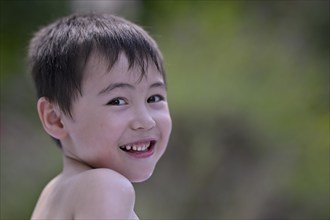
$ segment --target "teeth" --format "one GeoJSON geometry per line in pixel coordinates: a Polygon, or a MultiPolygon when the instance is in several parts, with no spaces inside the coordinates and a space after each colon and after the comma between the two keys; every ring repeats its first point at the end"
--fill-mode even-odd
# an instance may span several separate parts
{"type": "Polygon", "coordinates": [[[151,143],[149,141],[147,144],[141,145],[131,145],[133,146],[129,145],[122,146],[119,148],[126,149],[127,151],[131,150],[138,151],[144,151],[148,149],[150,147],[151,143]]]}

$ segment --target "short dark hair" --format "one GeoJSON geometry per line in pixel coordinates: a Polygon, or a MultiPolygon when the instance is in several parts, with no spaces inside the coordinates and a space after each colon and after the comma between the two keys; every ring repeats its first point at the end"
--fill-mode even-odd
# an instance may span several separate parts
{"type": "Polygon", "coordinates": [[[115,64],[121,52],[125,54],[128,60],[130,69],[137,64],[141,69],[141,77],[144,75],[149,61],[153,62],[166,81],[162,55],[155,41],[141,27],[122,18],[106,14],[75,14],[70,16],[60,19],[38,31],[32,39],[29,46],[28,59],[30,69],[35,85],[38,98],[45,97],[50,101],[58,104],[60,109],[66,114],[71,116],[71,107],[72,103],[81,92],[81,84],[83,77],[83,71],[89,57],[94,50],[104,56],[109,62],[109,69],[115,64]]]}
{"type": "MultiPolygon", "coordinates": [[[[29,45],[28,58],[29,68],[35,85],[38,98],[45,97],[51,102],[56,103],[63,112],[71,117],[71,109],[72,103],[81,93],[81,84],[83,77],[83,71],[90,55],[94,51],[103,55],[105,59],[109,61],[109,71],[116,62],[121,52],[125,54],[128,60],[129,65],[129,69],[136,65],[141,68],[141,79],[145,73],[150,61],[154,63],[166,83],[165,73],[162,55],[155,41],[141,27],[122,18],[106,14],[93,14],[76,14],[62,18],[36,32],[29,45]]],[[[61,147],[61,142],[55,138],[53,138],[59,147],[61,147]]]]}

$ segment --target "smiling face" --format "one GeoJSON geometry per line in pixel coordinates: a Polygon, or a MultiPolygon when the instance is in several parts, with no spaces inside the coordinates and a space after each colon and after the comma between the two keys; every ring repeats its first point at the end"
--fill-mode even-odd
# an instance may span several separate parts
{"type": "Polygon", "coordinates": [[[141,79],[140,68],[134,67],[128,70],[128,61],[122,53],[109,72],[107,63],[102,57],[94,54],[88,61],[85,70],[82,85],[82,94],[72,104],[72,118],[66,116],[61,120],[68,134],[62,141],[64,156],[96,168],[108,168],[117,171],[133,182],[143,181],[150,177],[158,161],[166,149],[172,127],[166,96],[166,87],[162,76],[151,61],[145,75],[141,79]]]}

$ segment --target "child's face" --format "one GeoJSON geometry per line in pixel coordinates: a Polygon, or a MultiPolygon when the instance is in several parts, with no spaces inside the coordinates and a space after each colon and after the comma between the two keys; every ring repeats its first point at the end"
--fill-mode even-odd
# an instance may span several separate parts
{"type": "Polygon", "coordinates": [[[128,62],[125,56],[121,55],[109,73],[107,69],[107,64],[101,57],[94,54],[89,60],[86,67],[82,84],[82,95],[75,100],[72,107],[72,119],[65,117],[63,123],[68,132],[68,136],[62,141],[64,152],[67,156],[87,164],[94,168],[108,168],[116,171],[127,177],[130,181],[135,182],[143,181],[150,177],[157,162],[163,154],[167,146],[172,125],[166,98],[166,90],[163,78],[151,61],[146,74],[140,81],[140,68],[135,67],[128,71],[128,62]]]}

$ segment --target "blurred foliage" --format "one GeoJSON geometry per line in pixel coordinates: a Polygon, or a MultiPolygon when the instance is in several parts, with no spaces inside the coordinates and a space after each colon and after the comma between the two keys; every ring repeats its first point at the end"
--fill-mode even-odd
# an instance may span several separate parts
{"type": "MultiPolygon", "coordinates": [[[[168,95],[174,124],[168,151],[160,162],[152,178],[143,184],[136,184],[137,197],[136,210],[141,219],[206,219],[329,219],[329,1],[161,1],[143,1],[140,13],[134,20],[145,27],[156,39],[165,57],[169,88],[168,95]]],[[[1,219],[28,218],[44,184],[60,170],[60,153],[42,131],[36,115],[32,86],[25,75],[24,58],[28,41],[33,31],[53,19],[70,12],[70,5],[65,1],[1,1],[1,66],[1,219]]]]}

